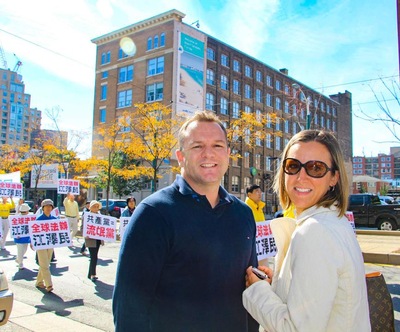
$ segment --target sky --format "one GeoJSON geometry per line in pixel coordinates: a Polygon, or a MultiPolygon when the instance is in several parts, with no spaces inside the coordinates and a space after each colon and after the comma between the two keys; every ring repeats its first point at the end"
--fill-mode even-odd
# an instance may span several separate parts
{"type": "Polygon", "coordinates": [[[351,91],[353,100],[353,156],[374,156],[380,153],[390,154],[390,146],[400,146],[381,122],[371,123],[362,119],[364,113],[374,117],[381,115],[376,98],[383,100],[396,118],[400,119],[400,107],[383,83],[391,87],[393,82],[399,83],[399,69],[396,0],[233,0],[162,0],[143,1],[121,0],[77,0],[65,1],[43,0],[30,1],[18,0],[0,0],[0,44],[3,48],[8,67],[13,70],[18,60],[22,62],[19,70],[25,84],[25,92],[31,95],[31,106],[43,112],[42,129],[55,129],[53,122],[45,115],[48,111],[59,110],[57,120],[61,130],[84,133],[84,140],[80,144],[78,150],[83,158],[90,156],[90,146],[93,117],[96,47],[92,39],[175,8],[186,15],[183,21],[189,25],[199,20],[200,30],[234,47],[276,69],[287,68],[290,76],[308,87],[327,95],[351,91]]]}

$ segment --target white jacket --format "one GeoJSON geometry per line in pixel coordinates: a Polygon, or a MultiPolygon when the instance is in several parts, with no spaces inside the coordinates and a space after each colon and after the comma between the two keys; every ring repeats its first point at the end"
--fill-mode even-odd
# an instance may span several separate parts
{"type": "Polygon", "coordinates": [[[313,207],[304,211],[296,220],[289,218],[279,218],[271,221],[271,227],[278,249],[278,253],[275,259],[275,269],[272,285],[264,281],[256,282],[243,292],[243,303],[248,312],[269,332],[302,331],[306,332],[331,331],[352,331],[367,332],[371,330],[363,259],[361,251],[353,230],[346,217],[338,218],[338,212],[335,207],[329,208],[313,207]]]}

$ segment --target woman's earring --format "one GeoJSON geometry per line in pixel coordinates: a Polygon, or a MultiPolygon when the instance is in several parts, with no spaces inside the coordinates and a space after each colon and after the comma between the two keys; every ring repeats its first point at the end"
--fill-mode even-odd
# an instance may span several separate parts
{"type": "Polygon", "coordinates": [[[330,190],[328,191],[333,192],[335,191],[335,186],[330,186],[330,190]]]}

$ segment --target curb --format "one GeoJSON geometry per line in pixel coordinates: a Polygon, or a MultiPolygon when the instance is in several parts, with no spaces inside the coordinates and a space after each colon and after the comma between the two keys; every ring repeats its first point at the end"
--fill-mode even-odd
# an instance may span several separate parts
{"type": "Polygon", "coordinates": [[[367,253],[363,252],[364,263],[382,264],[393,265],[400,265],[400,254],[395,254],[391,253],[387,254],[371,253],[367,253]]]}

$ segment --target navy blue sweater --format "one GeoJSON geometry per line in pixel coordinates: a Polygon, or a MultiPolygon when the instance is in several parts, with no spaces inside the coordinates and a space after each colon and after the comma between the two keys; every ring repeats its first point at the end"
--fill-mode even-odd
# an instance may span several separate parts
{"type": "Polygon", "coordinates": [[[249,265],[258,266],[255,247],[255,222],[250,208],[220,187],[220,203],[213,209],[205,197],[194,192],[182,177],[178,176],[172,185],[151,195],[138,205],[125,232],[120,253],[113,299],[114,320],[116,331],[186,331],[226,331],[235,332],[258,331],[255,327],[248,328],[248,316],[242,304],[242,293],[245,288],[245,270],[249,265]]]}

